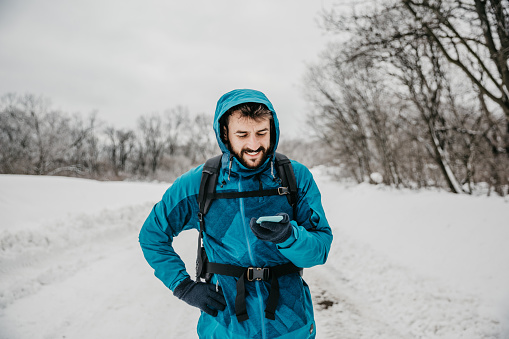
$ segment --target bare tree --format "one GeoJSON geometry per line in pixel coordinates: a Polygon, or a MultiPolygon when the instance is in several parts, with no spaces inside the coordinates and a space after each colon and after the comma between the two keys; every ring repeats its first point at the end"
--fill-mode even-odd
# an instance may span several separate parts
{"type": "Polygon", "coordinates": [[[185,146],[186,153],[190,159],[192,164],[202,163],[215,154],[219,154],[220,151],[215,140],[215,135],[211,126],[210,117],[203,114],[200,114],[195,116],[189,126],[189,137],[185,146]]]}
{"type": "Polygon", "coordinates": [[[84,119],[80,114],[69,115],[52,109],[49,100],[29,94],[22,96],[14,94],[6,94],[0,98],[0,173],[14,173],[48,175],[75,175],[118,179],[131,175],[141,178],[148,176],[155,178],[159,175],[166,180],[184,172],[191,166],[203,161],[218,152],[208,118],[203,115],[191,116],[187,108],[179,106],[167,111],[165,115],[151,114],[140,117],[136,131],[125,129],[118,129],[112,126],[102,129],[95,112],[84,119]],[[98,134],[99,128],[103,132],[98,134]]]}
{"type": "Polygon", "coordinates": [[[8,94],[1,99],[0,119],[2,123],[0,129],[0,148],[2,172],[46,175],[67,174],[84,175],[89,166],[93,167],[97,175],[98,165],[97,144],[95,149],[91,148],[92,143],[97,142],[94,132],[96,121],[95,114],[91,115],[88,121],[89,125],[85,126],[81,116],[76,114],[71,118],[63,112],[52,110],[48,100],[29,94],[22,96],[14,94],[8,94]]]}
{"type": "MultiPolygon", "coordinates": [[[[400,128],[408,138],[408,145],[414,145],[421,155],[419,145],[425,146],[440,169],[451,191],[461,192],[465,183],[471,193],[472,180],[483,180],[475,177],[475,171],[479,164],[476,159],[486,158],[486,142],[491,145],[493,156],[491,175],[488,181],[493,182],[497,192],[502,193],[507,185],[507,171],[500,171],[500,166],[507,163],[506,159],[500,159],[500,154],[506,153],[504,141],[509,134],[499,129],[500,121],[492,111],[497,108],[484,100],[488,98],[505,112],[504,106],[507,101],[507,55],[508,49],[504,49],[507,32],[507,7],[497,1],[424,1],[403,0],[379,3],[361,12],[356,12],[350,17],[339,15],[333,11],[324,14],[324,24],[327,29],[343,34],[343,41],[338,44],[333,51],[341,49],[342,53],[336,53],[336,63],[347,63],[350,67],[359,62],[384,71],[387,77],[397,81],[389,84],[394,96],[401,100],[399,111],[404,113],[401,124],[393,121],[383,128],[400,128]],[[460,94],[450,85],[454,78],[469,79],[478,89],[479,94],[470,94],[468,105],[458,104],[460,94]],[[428,134],[425,138],[415,126],[421,126],[423,122],[428,134]],[[412,118],[416,112],[420,122],[412,118]],[[497,35],[492,34],[498,28],[497,35]]],[[[375,138],[376,144],[383,145],[385,136],[377,127],[377,121],[370,120],[369,130],[375,138]]],[[[416,161],[414,166],[425,173],[427,168],[433,168],[429,164],[416,161]]],[[[394,149],[392,158],[400,158],[397,154],[406,153],[400,149],[394,149]]],[[[422,176],[412,176],[423,184],[427,183],[422,176]]],[[[391,163],[384,160],[383,148],[379,150],[383,163],[391,163]]],[[[357,96],[356,101],[360,103],[367,101],[357,96]]],[[[378,119],[379,115],[368,114],[367,118],[374,117],[378,119]]],[[[389,140],[395,131],[388,131],[389,140]]],[[[402,164],[399,160],[392,163],[402,164]]]]}
{"type": "Polygon", "coordinates": [[[24,112],[23,117],[26,119],[24,123],[30,132],[31,145],[30,150],[30,154],[27,159],[30,163],[34,174],[43,175],[54,172],[61,167],[65,167],[69,157],[69,147],[71,143],[70,120],[65,114],[50,109],[49,101],[33,95],[28,94],[18,98],[19,109],[24,112]]]}
{"type": "Polygon", "coordinates": [[[390,99],[391,93],[386,90],[386,84],[381,74],[369,65],[354,63],[348,66],[351,73],[343,77],[341,81],[346,84],[343,88],[343,90],[349,98],[350,104],[352,111],[357,112],[366,123],[369,144],[375,149],[371,152],[376,156],[377,170],[383,173],[383,183],[399,185],[401,182],[398,172],[398,165],[395,158],[395,154],[396,150],[399,146],[394,137],[394,119],[398,116],[392,111],[393,106],[390,99]]]}
{"type": "Polygon", "coordinates": [[[409,94],[407,99],[411,101],[417,109],[422,120],[426,124],[429,140],[429,149],[436,163],[440,168],[452,192],[457,193],[463,192],[452,167],[448,148],[451,142],[450,129],[446,110],[443,106],[445,90],[447,86],[447,81],[440,58],[435,49],[434,45],[428,43],[425,36],[423,40],[415,40],[406,46],[405,50],[400,50],[394,55],[393,63],[401,72],[396,76],[407,89],[409,94]]]}
{"type": "Polygon", "coordinates": [[[402,2],[407,11],[419,25],[421,32],[431,38],[448,61],[458,67],[478,88],[482,95],[488,98],[500,107],[505,114],[507,123],[504,139],[505,154],[509,155],[509,25],[509,5],[507,1],[493,0],[448,1],[436,0],[403,0],[402,2]]]}
{"type": "Polygon", "coordinates": [[[344,89],[348,86],[344,81],[345,77],[340,73],[345,70],[315,67],[309,69],[307,80],[310,90],[307,94],[316,109],[316,113],[309,117],[309,123],[320,139],[329,145],[334,152],[336,157],[341,160],[347,171],[359,182],[363,182],[371,173],[371,152],[368,145],[368,136],[365,128],[365,124],[347,90],[338,91],[337,87],[344,89]]]}
{"type": "Polygon", "coordinates": [[[69,125],[69,144],[66,153],[66,158],[62,167],[57,168],[50,172],[51,175],[58,174],[65,172],[73,172],[80,175],[96,176],[98,173],[98,162],[97,137],[95,133],[97,122],[97,112],[92,112],[87,118],[87,120],[83,120],[80,114],[74,114],[71,119],[69,125]]]}
{"type": "Polygon", "coordinates": [[[1,99],[0,120],[0,173],[18,173],[27,174],[31,173],[31,165],[29,159],[31,155],[32,141],[32,134],[27,124],[28,118],[24,110],[19,107],[18,96],[12,93],[4,95],[1,99]]]}
{"type": "Polygon", "coordinates": [[[86,128],[87,132],[87,136],[84,140],[84,167],[95,177],[99,175],[99,157],[100,153],[99,144],[99,139],[96,133],[99,126],[97,119],[97,114],[98,113],[94,112],[89,115],[88,120],[88,125],[86,128]]]}
{"type": "Polygon", "coordinates": [[[140,152],[139,157],[147,157],[147,163],[149,164],[151,172],[155,173],[166,145],[166,141],[162,131],[162,120],[160,115],[156,114],[141,116],[138,121],[138,127],[140,131],[140,143],[137,145],[140,147],[139,152],[140,152]]]}
{"type": "Polygon", "coordinates": [[[190,113],[187,107],[181,106],[176,106],[175,108],[165,111],[164,116],[165,141],[167,146],[167,153],[170,157],[176,154],[178,148],[185,144],[191,137],[190,128],[191,128],[190,113]]]}

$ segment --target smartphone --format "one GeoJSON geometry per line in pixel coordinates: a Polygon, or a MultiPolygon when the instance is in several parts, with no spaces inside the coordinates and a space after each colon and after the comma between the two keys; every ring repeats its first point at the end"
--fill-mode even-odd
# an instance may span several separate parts
{"type": "Polygon", "coordinates": [[[276,223],[281,221],[282,219],[283,221],[283,216],[261,216],[263,217],[259,217],[256,221],[259,225],[260,224],[263,222],[274,222],[276,223]]]}

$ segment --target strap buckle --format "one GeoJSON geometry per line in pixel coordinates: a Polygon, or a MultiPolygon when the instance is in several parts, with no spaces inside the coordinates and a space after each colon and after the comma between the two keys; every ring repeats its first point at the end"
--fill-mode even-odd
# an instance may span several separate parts
{"type": "Polygon", "coordinates": [[[247,273],[246,277],[249,282],[256,280],[258,281],[265,280],[269,280],[270,270],[269,268],[249,267],[247,269],[247,273]]]}
{"type": "Polygon", "coordinates": [[[290,191],[288,187],[278,187],[278,194],[281,195],[286,195],[290,194],[290,191]]]}

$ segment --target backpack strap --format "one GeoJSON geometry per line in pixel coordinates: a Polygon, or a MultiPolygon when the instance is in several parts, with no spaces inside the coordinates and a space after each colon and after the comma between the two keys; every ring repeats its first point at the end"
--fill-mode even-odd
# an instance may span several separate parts
{"type": "Polygon", "coordinates": [[[236,285],[237,289],[235,301],[235,311],[237,319],[240,322],[249,319],[245,300],[246,294],[246,290],[245,286],[246,282],[259,281],[265,281],[270,282],[270,290],[267,299],[265,311],[265,318],[275,320],[275,315],[280,295],[278,278],[282,276],[297,273],[302,276],[303,269],[290,262],[272,267],[244,267],[233,265],[207,262],[205,265],[205,271],[215,274],[230,276],[238,278],[236,285]]]}
{"type": "Polygon", "coordinates": [[[208,212],[215,193],[217,179],[220,169],[222,154],[214,157],[207,160],[203,166],[199,192],[198,201],[200,212],[204,215],[208,212]]]}
{"type": "Polygon", "coordinates": [[[242,192],[216,193],[215,189],[220,168],[221,162],[221,155],[208,159],[204,165],[201,179],[198,200],[199,207],[202,217],[207,213],[213,200],[216,199],[227,199],[243,197],[253,197],[273,195],[287,195],[289,203],[294,209],[297,205],[298,193],[297,185],[295,175],[290,160],[284,155],[280,153],[276,153],[276,167],[281,180],[283,187],[272,189],[256,191],[242,192]]]}
{"type": "Polygon", "coordinates": [[[257,191],[243,192],[216,193],[216,186],[221,164],[221,155],[208,159],[203,166],[198,198],[199,211],[198,215],[200,226],[198,241],[198,250],[196,264],[196,278],[199,282],[200,278],[207,280],[211,277],[210,273],[206,271],[205,264],[208,260],[205,250],[202,244],[203,235],[205,231],[204,218],[210,208],[211,204],[214,199],[228,199],[244,197],[253,197],[275,195],[286,195],[289,203],[292,207],[295,216],[297,212],[297,208],[298,192],[296,180],[292,165],[290,161],[285,155],[275,152],[275,159],[277,171],[280,178],[282,187],[271,189],[257,191]]]}
{"type": "Polygon", "coordinates": [[[219,155],[207,160],[203,167],[198,198],[199,211],[198,216],[200,227],[198,239],[198,246],[196,264],[196,280],[199,281],[201,277],[207,279],[204,269],[204,263],[207,262],[207,257],[205,249],[202,244],[202,240],[205,229],[204,220],[204,216],[208,211],[214,197],[217,179],[220,169],[222,155],[219,155]]]}
{"type": "Polygon", "coordinates": [[[285,155],[275,152],[276,160],[276,164],[277,170],[282,182],[282,186],[289,188],[289,193],[287,196],[289,204],[292,206],[294,214],[296,217],[296,212],[298,197],[298,191],[295,174],[294,175],[293,167],[289,159],[285,155]]]}

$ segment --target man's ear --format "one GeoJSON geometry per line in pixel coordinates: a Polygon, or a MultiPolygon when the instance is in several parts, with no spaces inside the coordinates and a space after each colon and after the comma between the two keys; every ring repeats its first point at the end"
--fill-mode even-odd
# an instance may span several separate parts
{"type": "Polygon", "coordinates": [[[228,131],[226,126],[223,126],[222,137],[223,135],[223,141],[227,142],[228,140],[228,131]]]}

